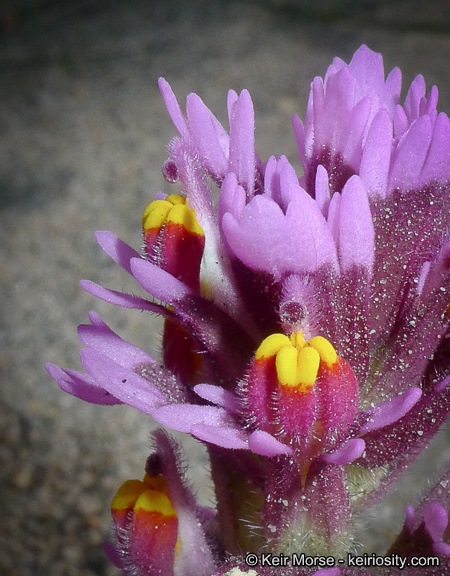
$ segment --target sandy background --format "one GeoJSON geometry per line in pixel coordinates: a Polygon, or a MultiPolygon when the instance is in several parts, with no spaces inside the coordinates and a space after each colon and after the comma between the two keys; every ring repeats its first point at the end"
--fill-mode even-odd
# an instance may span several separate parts
{"type": "MultiPolygon", "coordinates": [[[[165,158],[165,145],[175,133],[157,90],[157,78],[162,74],[169,80],[182,103],[188,92],[197,91],[221,120],[226,120],[226,90],[248,88],[255,103],[257,150],[261,157],[284,153],[298,166],[290,121],[292,112],[304,114],[310,82],[315,75],[323,75],[335,54],[347,60],[362,42],[384,55],[386,71],[400,65],[406,86],[418,72],[440,88],[440,110],[450,111],[450,9],[447,0],[358,2],[325,0],[319,13],[315,2],[149,1],[126,0],[62,2],[43,0],[3,1],[0,5],[0,273],[1,334],[0,357],[0,574],[7,576],[113,576],[118,572],[105,561],[100,545],[109,532],[109,501],[123,480],[142,475],[152,425],[148,418],[128,407],[106,408],[88,405],[61,392],[43,369],[45,360],[80,369],[76,325],[87,321],[87,311],[94,308],[119,335],[159,355],[158,320],[135,311],[124,311],[94,300],[79,288],[78,279],[87,278],[117,289],[137,291],[137,286],[99,250],[93,234],[96,229],[111,229],[131,245],[140,247],[140,213],[156,192],[167,189],[159,169],[165,158]]],[[[449,457],[448,442],[443,436],[415,476],[408,475],[405,488],[396,492],[390,505],[361,522],[372,528],[362,537],[370,552],[399,527],[406,502],[413,501],[423,483],[421,470],[435,470],[449,457]]],[[[205,458],[199,444],[192,440],[187,447],[192,466],[190,471],[204,503],[211,498],[205,458]]]]}

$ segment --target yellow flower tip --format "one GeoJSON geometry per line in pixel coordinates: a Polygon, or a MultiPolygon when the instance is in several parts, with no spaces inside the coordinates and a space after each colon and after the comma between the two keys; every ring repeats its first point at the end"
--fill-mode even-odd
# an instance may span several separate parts
{"type": "Polygon", "coordinates": [[[148,230],[154,228],[160,228],[165,222],[172,208],[178,205],[186,205],[186,198],[180,195],[175,194],[171,194],[163,200],[155,200],[148,204],[142,215],[142,225],[145,230],[148,230]],[[150,214],[152,218],[149,218],[150,214]]]}
{"type": "Polygon", "coordinates": [[[156,490],[148,489],[141,493],[134,506],[134,511],[137,512],[141,510],[148,512],[156,512],[161,514],[166,517],[175,516],[178,516],[167,495],[156,490]]]}
{"type": "Polygon", "coordinates": [[[142,225],[145,230],[149,230],[155,228],[160,228],[165,222],[170,211],[173,207],[172,203],[165,200],[155,200],[149,204],[146,208],[143,213],[142,220],[142,225]]]}
{"type": "Polygon", "coordinates": [[[292,344],[290,338],[283,334],[279,333],[275,333],[265,338],[256,351],[255,355],[255,359],[258,360],[264,357],[271,357],[277,355],[281,348],[288,346],[292,348],[292,344]]]}
{"type": "Polygon", "coordinates": [[[338,359],[337,353],[331,343],[325,338],[320,336],[317,336],[310,339],[308,343],[311,347],[317,351],[320,357],[320,360],[326,364],[330,367],[336,363],[338,359]]]}
{"type": "Polygon", "coordinates": [[[306,390],[312,387],[317,377],[320,363],[320,357],[319,353],[314,347],[307,346],[298,351],[297,378],[297,382],[302,389],[306,390]]]}
{"type": "Polygon", "coordinates": [[[288,387],[293,387],[297,386],[297,373],[298,351],[294,346],[290,345],[288,346],[284,346],[277,352],[275,364],[278,380],[281,385],[288,387]]]}
{"type": "Polygon", "coordinates": [[[163,200],[156,200],[150,203],[143,212],[142,219],[142,226],[145,231],[160,228],[165,224],[170,222],[181,225],[185,230],[198,235],[205,235],[195,216],[194,210],[190,209],[187,204],[185,198],[179,195],[173,194],[168,196],[163,200]]]}
{"type": "Polygon", "coordinates": [[[122,484],[111,502],[111,506],[112,510],[117,510],[132,509],[142,493],[148,489],[148,485],[144,482],[137,480],[128,480],[122,484]]]}
{"type": "Polygon", "coordinates": [[[174,205],[178,205],[183,204],[181,205],[186,205],[186,198],[183,196],[176,194],[169,194],[165,199],[165,201],[167,201],[174,205]]]}
{"type": "Polygon", "coordinates": [[[312,387],[316,379],[320,363],[320,356],[318,351],[311,347],[305,346],[299,349],[291,345],[282,347],[276,355],[276,365],[277,377],[280,384],[285,387],[298,389],[301,392],[305,392],[312,387]]]}
{"type": "Polygon", "coordinates": [[[167,222],[181,225],[184,229],[194,234],[201,235],[205,235],[197,220],[195,216],[195,212],[191,209],[185,204],[178,204],[174,205],[168,214],[167,218],[167,222]]]}
{"type": "Polygon", "coordinates": [[[321,361],[330,366],[337,362],[338,358],[336,351],[329,341],[322,337],[318,336],[306,341],[301,330],[288,336],[278,333],[268,336],[261,344],[255,354],[255,361],[264,358],[270,358],[275,356],[275,364],[278,382],[283,386],[296,389],[301,392],[307,392],[313,385],[317,377],[321,361]]]}

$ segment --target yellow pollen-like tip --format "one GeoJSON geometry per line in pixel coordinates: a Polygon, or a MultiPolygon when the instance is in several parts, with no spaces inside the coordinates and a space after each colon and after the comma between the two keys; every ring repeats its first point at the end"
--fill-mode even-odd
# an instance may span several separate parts
{"type": "Polygon", "coordinates": [[[171,209],[176,205],[186,205],[186,198],[177,194],[172,194],[167,196],[164,200],[155,200],[148,204],[142,215],[142,225],[144,229],[159,228],[165,221],[171,209]],[[147,222],[147,220],[150,214],[152,214],[152,218],[147,222]]]}
{"type": "Polygon", "coordinates": [[[115,495],[111,503],[111,508],[114,510],[133,508],[140,495],[148,489],[147,483],[137,480],[129,480],[124,482],[115,495]]]}
{"type": "Polygon", "coordinates": [[[320,360],[324,362],[329,366],[331,366],[337,362],[338,357],[336,352],[334,348],[330,342],[322,336],[317,336],[310,339],[308,343],[313,348],[319,353],[320,360]]]}
{"type": "Polygon", "coordinates": [[[297,380],[297,382],[307,388],[311,387],[314,383],[316,379],[320,363],[320,356],[318,351],[312,347],[307,346],[298,351],[297,380]]]}
{"type": "Polygon", "coordinates": [[[150,512],[158,512],[167,517],[170,516],[178,516],[168,497],[164,494],[155,490],[145,490],[139,497],[135,504],[134,511],[136,512],[141,509],[150,512]]]}
{"type": "Polygon", "coordinates": [[[288,346],[284,346],[277,352],[275,363],[278,381],[284,386],[290,387],[294,387],[298,384],[297,377],[297,369],[298,349],[290,345],[288,346]]]}
{"type": "Polygon", "coordinates": [[[166,220],[168,215],[173,206],[174,205],[166,200],[155,200],[149,204],[146,208],[143,213],[142,220],[142,225],[145,230],[148,230],[154,228],[160,228],[166,220]]]}
{"type": "Polygon", "coordinates": [[[165,201],[167,201],[173,204],[173,205],[186,204],[186,198],[183,196],[176,194],[169,194],[165,199],[165,201]]]}
{"type": "Polygon", "coordinates": [[[283,334],[279,333],[275,333],[265,338],[256,351],[255,355],[255,359],[257,360],[263,357],[270,357],[274,356],[279,352],[281,348],[288,346],[288,347],[292,347],[292,344],[290,338],[283,334]]]}
{"type": "Polygon", "coordinates": [[[181,225],[185,229],[192,233],[199,235],[205,235],[197,220],[195,216],[195,212],[191,209],[185,204],[178,204],[173,206],[168,215],[167,220],[168,224],[170,222],[181,225]]]}

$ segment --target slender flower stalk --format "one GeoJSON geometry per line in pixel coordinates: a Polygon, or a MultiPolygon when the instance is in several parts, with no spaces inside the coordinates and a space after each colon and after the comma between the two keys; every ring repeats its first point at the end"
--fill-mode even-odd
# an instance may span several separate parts
{"type": "MultiPolygon", "coordinates": [[[[104,546],[110,559],[128,575],[215,576],[250,570],[249,557],[256,558],[257,575],[272,574],[276,565],[285,575],[365,576],[376,563],[352,563],[348,556],[358,543],[353,516],[379,499],[427,446],[449,415],[450,400],[450,122],[447,114],[437,112],[438,92],[434,86],[427,96],[424,78],[417,76],[400,105],[401,72],[395,68],[385,80],[382,57],[362,45],[348,65],[336,57],[323,78],[313,79],[305,120],[292,119],[303,171],[300,179],[285,156],[260,159],[255,152],[253,105],[248,91],[228,92],[228,133],[196,94],[188,95],[184,114],[167,82],[161,78],[158,85],[178,134],[169,145],[169,156],[163,167],[163,177],[177,188],[173,195],[158,194],[143,213],[143,248],[140,254],[109,232],[97,232],[98,244],[146,290],[148,299],[117,292],[85,280],[80,285],[90,294],[119,306],[158,313],[164,317],[163,363],[115,334],[93,311],[89,323],[79,327],[83,373],[48,364],[46,368],[62,389],[88,402],[111,405],[126,403],[146,413],[167,428],[190,434],[207,445],[218,505],[213,509],[200,508],[185,482],[176,445],[161,431],[156,432],[144,479],[126,482],[113,500],[114,543],[104,546]],[[323,559],[313,564],[293,565],[295,554],[323,559]],[[285,564],[262,563],[263,554],[285,560],[285,564]]],[[[443,575],[450,567],[449,472],[415,510],[409,505],[404,527],[385,558],[389,573],[443,575]],[[436,558],[427,568],[404,563],[417,555],[436,558]]]]}

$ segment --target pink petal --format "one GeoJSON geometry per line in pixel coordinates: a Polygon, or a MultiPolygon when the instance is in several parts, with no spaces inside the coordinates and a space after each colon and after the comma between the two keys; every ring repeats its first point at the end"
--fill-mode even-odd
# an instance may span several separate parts
{"type": "Polygon", "coordinates": [[[168,401],[165,397],[163,393],[158,390],[147,381],[136,374],[131,370],[92,349],[85,349],[80,352],[80,357],[84,367],[93,379],[105,390],[123,402],[145,413],[152,414],[153,410],[168,401]]]}
{"type": "Polygon", "coordinates": [[[199,384],[194,387],[194,391],[202,398],[211,402],[223,408],[228,412],[233,413],[237,413],[240,408],[239,402],[236,396],[230,392],[219,386],[207,384],[199,384]]]}
{"type": "Polygon", "coordinates": [[[50,363],[46,363],[45,367],[50,376],[54,379],[62,390],[78,398],[90,403],[105,405],[111,405],[122,404],[122,402],[100,387],[98,385],[92,377],[87,374],[68,369],[64,370],[55,365],[50,363]]]}
{"type": "Polygon", "coordinates": [[[182,137],[187,138],[189,133],[186,121],[175,96],[170,86],[166,80],[161,77],[158,81],[159,88],[172,121],[182,137]]]}
{"type": "Polygon", "coordinates": [[[326,462],[332,464],[343,465],[351,462],[360,457],[363,453],[365,449],[365,442],[360,438],[353,438],[337,450],[330,454],[326,454],[322,455],[322,459],[326,462]]]}
{"type": "Polygon", "coordinates": [[[353,266],[365,266],[368,270],[372,270],[375,255],[374,246],[374,234],[373,221],[365,187],[360,177],[356,176],[352,176],[345,185],[342,192],[341,199],[339,227],[339,252],[341,269],[344,273],[353,266]]]}
{"type": "Polygon", "coordinates": [[[167,315],[167,309],[159,305],[150,302],[142,298],[132,295],[105,288],[89,280],[81,280],[80,285],[85,291],[98,298],[112,304],[123,307],[133,309],[146,310],[163,315],[167,315]]]}
{"type": "Polygon", "coordinates": [[[131,272],[141,286],[154,297],[166,303],[170,304],[183,298],[192,292],[189,289],[185,284],[154,264],[140,258],[133,258],[130,263],[131,272]]]}
{"type": "Polygon", "coordinates": [[[448,515],[445,509],[440,505],[434,502],[432,502],[424,509],[423,516],[426,528],[428,532],[434,541],[437,542],[441,540],[448,524],[448,515]]]}
{"type": "Polygon", "coordinates": [[[115,235],[108,231],[97,231],[95,235],[100,246],[115,262],[124,268],[127,272],[131,274],[130,263],[130,259],[141,256],[135,250],[121,240],[115,235]]]}
{"type": "Polygon", "coordinates": [[[410,128],[400,141],[393,160],[388,187],[389,191],[398,188],[405,190],[418,187],[422,170],[427,156],[431,141],[432,133],[432,124],[429,116],[423,116],[412,124],[410,128]]]}
{"type": "Polygon", "coordinates": [[[140,364],[145,363],[154,363],[155,361],[150,355],[138,347],[122,339],[109,328],[105,325],[101,327],[92,325],[80,325],[78,328],[78,334],[81,341],[84,345],[110,358],[124,367],[131,369],[140,364]]]}
{"type": "Polygon", "coordinates": [[[191,94],[187,97],[186,108],[186,113],[190,131],[199,151],[200,155],[210,171],[216,175],[223,177],[226,174],[228,162],[227,153],[228,155],[229,138],[224,129],[219,122],[196,94],[191,94]]]}
{"type": "Polygon", "coordinates": [[[405,393],[376,406],[370,413],[370,420],[360,428],[361,433],[363,433],[383,427],[395,422],[406,414],[418,401],[421,398],[422,392],[419,388],[411,388],[405,393]]]}
{"type": "Polygon", "coordinates": [[[154,419],[161,424],[168,427],[181,432],[190,433],[193,426],[197,424],[205,424],[218,427],[232,427],[232,420],[224,409],[213,406],[205,406],[186,404],[172,404],[163,406],[152,413],[154,419]]]}
{"type": "Polygon", "coordinates": [[[251,198],[253,192],[255,172],[254,131],[254,112],[251,98],[247,90],[243,90],[237,100],[232,106],[232,113],[230,117],[230,146],[228,172],[234,172],[236,175],[240,184],[245,188],[251,198]]]}
{"type": "Polygon", "coordinates": [[[279,441],[269,433],[261,430],[256,430],[249,435],[248,441],[248,445],[251,451],[263,456],[272,457],[280,455],[289,455],[293,454],[293,450],[287,445],[279,441]]]}
{"type": "Polygon", "coordinates": [[[362,155],[359,174],[364,182],[368,195],[373,196],[377,195],[383,197],[386,195],[391,156],[393,133],[393,129],[392,122],[386,110],[381,109],[375,117],[369,130],[362,155]]]}
{"type": "Polygon", "coordinates": [[[190,430],[191,434],[202,441],[214,444],[214,445],[229,449],[243,449],[248,450],[248,445],[246,436],[244,432],[238,428],[221,426],[219,427],[203,423],[193,424],[190,430]]]}

